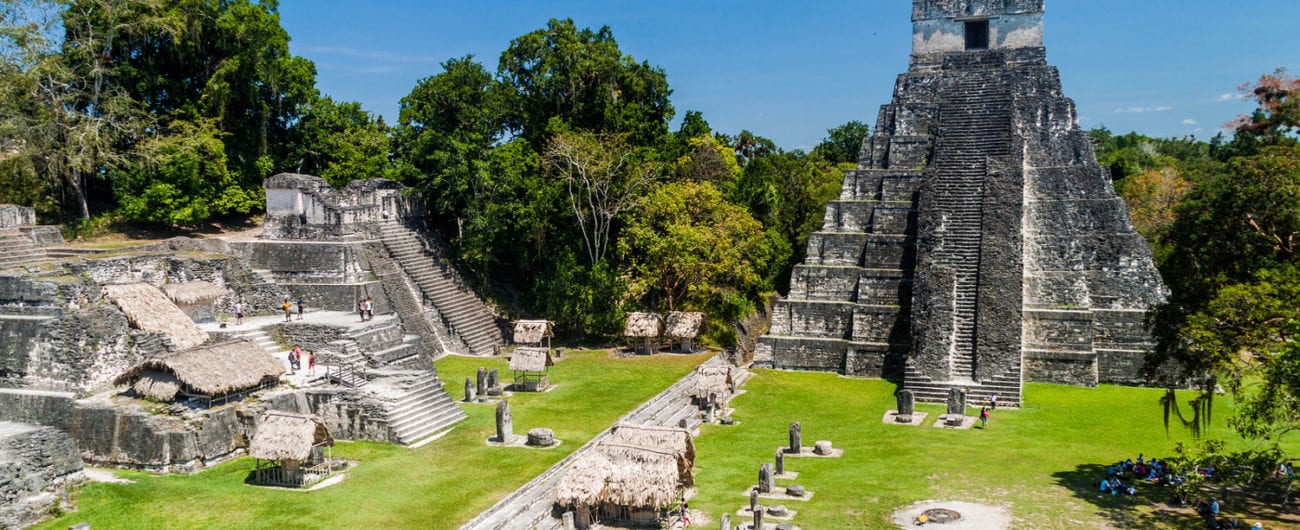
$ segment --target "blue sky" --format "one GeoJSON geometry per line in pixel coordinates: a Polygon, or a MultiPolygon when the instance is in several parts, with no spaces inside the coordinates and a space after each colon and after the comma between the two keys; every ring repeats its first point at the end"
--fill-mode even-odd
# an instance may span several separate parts
{"type": "MultiPolygon", "coordinates": [[[[906,70],[910,48],[910,0],[819,0],[815,1],[723,0],[606,1],[388,0],[280,0],[281,21],[292,37],[291,51],[317,63],[319,88],[336,99],[357,101],[395,124],[400,100],[422,78],[438,73],[446,59],[472,53],[492,71],[512,38],[544,26],[549,18],[572,18],[582,27],[610,26],[624,53],[666,69],[678,118],[687,110],[700,110],[716,131],[734,133],[746,128],[787,148],[809,148],[823,138],[827,129],[855,118],[873,125],[880,106],[889,101],[896,76],[906,70]]],[[[1300,0],[1047,0],[1046,36],[1049,62],[1060,69],[1066,94],[1077,102],[1083,128],[1104,125],[1117,132],[1135,131],[1156,136],[1212,136],[1225,123],[1254,107],[1237,97],[1237,86],[1282,66],[1300,74],[1300,0]]]]}

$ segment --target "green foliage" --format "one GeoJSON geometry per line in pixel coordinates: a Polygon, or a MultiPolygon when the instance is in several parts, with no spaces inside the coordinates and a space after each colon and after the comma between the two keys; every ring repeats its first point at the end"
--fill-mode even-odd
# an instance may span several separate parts
{"type": "Polygon", "coordinates": [[[864,140],[869,136],[869,126],[862,122],[854,120],[838,126],[827,131],[828,136],[818,145],[813,149],[813,153],[819,155],[832,164],[857,163],[864,140]]]}
{"type": "Polygon", "coordinates": [[[674,112],[669,97],[671,93],[663,70],[622,54],[608,26],[592,32],[589,28],[578,29],[571,19],[551,19],[547,26],[514,39],[501,56],[498,71],[501,81],[512,93],[508,125],[539,147],[550,133],[551,120],[557,119],[572,128],[607,133],[627,134],[632,145],[653,145],[664,136],[674,112]]]}
{"type": "Polygon", "coordinates": [[[677,182],[658,185],[641,200],[639,207],[631,214],[618,245],[630,275],[630,297],[665,310],[702,310],[717,319],[731,320],[739,318],[752,309],[751,301],[769,286],[762,275],[772,254],[772,245],[759,223],[742,208],[726,202],[722,194],[709,183],[677,182]]]}
{"type": "Polygon", "coordinates": [[[174,129],[144,142],[139,149],[141,155],[139,163],[116,174],[113,180],[115,193],[123,215],[127,220],[157,223],[173,226],[195,226],[217,216],[233,212],[248,213],[261,205],[263,198],[259,191],[240,187],[229,172],[226,155],[220,133],[210,120],[196,123],[177,121],[172,123],[174,129]]]}
{"type": "Polygon", "coordinates": [[[299,139],[297,153],[290,154],[290,162],[295,155],[299,160],[295,172],[317,175],[329,181],[332,186],[342,187],[352,180],[396,176],[389,157],[391,149],[387,128],[380,119],[362,109],[361,104],[354,102],[337,102],[324,95],[308,106],[296,128],[299,139]]]}
{"type": "Polygon", "coordinates": [[[580,263],[574,253],[559,249],[548,256],[548,267],[536,284],[536,291],[542,313],[555,322],[560,333],[570,337],[591,339],[617,336],[621,331],[626,312],[624,305],[627,286],[626,281],[615,267],[607,261],[591,265],[580,263]]]}

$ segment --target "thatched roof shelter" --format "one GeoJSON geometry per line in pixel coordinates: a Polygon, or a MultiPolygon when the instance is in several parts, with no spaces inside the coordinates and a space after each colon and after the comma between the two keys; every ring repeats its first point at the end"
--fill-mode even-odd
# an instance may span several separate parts
{"type": "Polygon", "coordinates": [[[638,338],[657,338],[662,334],[663,328],[663,319],[658,313],[633,312],[627,315],[625,327],[624,336],[638,338]]]}
{"type": "Polygon", "coordinates": [[[305,461],[310,459],[314,447],[323,444],[332,446],[334,441],[326,426],[314,416],[278,411],[269,411],[260,418],[248,449],[249,457],[265,460],[294,461],[305,461]]]}
{"type": "Polygon", "coordinates": [[[515,322],[514,326],[513,341],[517,344],[539,344],[545,339],[553,336],[552,329],[552,322],[545,320],[521,320],[515,322]]]}
{"type": "Polygon", "coordinates": [[[103,288],[104,296],[118,306],[126,316],[132,327],[145,331],[162,333],[170,337],[175,348],[181,350],[196,347],[207,341],[208,335],[203,331],[174,303],[156,287],[143,283],[118,285],[108,285],[103,288]]]}
{"type": "Polygon", "coordinates": [[[513,371],[540,372],[545,371],[547,367],[553,366],[554,362],[550,354],[550,349],[543,347],[516,347],[512,352],[509,364],[509,369],[513,371]]]}
{"type": "Polygon", "coordinates": [[[680,499],[680,491],[693,485],[692,469],[695,457],[693,439],[686,429],[619,424],[609,437],[577,461],[561,481],[557,494],[557,503],[567,506],[587,506],[610,505],[632,507],[665,507],[680,499]]]}
{"type": "Polygon", "coordinates": [[[667,314],[664,334],[668,337],[677,339],[688,338],[694,338],[700,333],[704,320],[704,314],[700,312],[684,312],[674,311],[667,314]]]}
{"type": "Polygon", "coordinates": [[[729,366],[721,366],[711,365],[697,367],[696,372],[695,383],[690,393],[691,395],[701,399],[707,398],[711,392],[721,398],[725,398],[731,393],[732,371],[729,366]]]}
{"type": "Polygon", "coordinates": [[[256,344],[245,339],[240,339],[166,354],[143,361],[116,378],[113,384],[130,385],[139,393],[165,400],[172,400],[180,393],[210,397],[217,397],[250,389],[277,381],[285,371],[283,364],[256,344]]]}
{"type": "Polygon", "coordinates": [[[165,284],[161,289],[174,303],[188,305],[212,301],[224,295],[226,290],[210,282],[196,281],[165,284]]]}

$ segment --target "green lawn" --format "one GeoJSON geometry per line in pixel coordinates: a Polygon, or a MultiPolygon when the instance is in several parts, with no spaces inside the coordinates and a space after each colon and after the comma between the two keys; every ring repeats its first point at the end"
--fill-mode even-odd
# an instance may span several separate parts
{"type": "MultiPolygon", "coordinates": [[[[884,411],[894,408],[894,385],[885,381],[852,379],[826,374],[759,370],[744,387],[748,392],[732,401],[738,426],[705,426],[697,441],[697,497],[691,508],[706,511],[713,526],[724,511],[733,512],[749,502],[743,492],[756,483],[759,464],[773,461],[776,447],[786,445],[789,422],[801,421],[805,445],[824,438],[847,450],[842,459],[786,458],[786,470],[801,473],[795,481],[814,493],[812,501],[762,501],[767,505],[781,503],[799,512],[794,522],[804,528],[895,528],[887,522],[894,509],[922,500],[958,500],[1007,506],[1016,518],[1015,528],[1179,527],[1188,521],[1167,522],[1148,507],[1152,500],[1167,501],[1167,494],[1152,486],[1145,496],[1109,498],[1094,490],[1107,464],[1142,454],[1159,457],[1171,454],[1175,443],[1191,438],[1181,430],[1165,434],[1156,390],[1106,386],[1097,389],[1028,384],[1024,410],[994,412],[987,430],[950,431],[931,427],[943,406],[917,405],[930,414],[922,428],[881,424],[884,411]]],[[[1213,436],[1241,443],[1224,425],[1231,405],[1226,399],[1217,401],[1213,436]]],[[[1300,454],[1300,447],[1290,447],[1290,454],[1300,454]]]]}
{"type": "MultiPolygon", "coordinates": [[[[489,447],[483,442],[494,434],[493,405],[463,405],[470,417],[438,441],[413,450],[380,443],[338,443],[333,455],[361,461],[341,484],[313,492],[274,490],[244,485],[254,461],[245,457],[190,476],[158,476],[137,472],[120,472],[135,484],[89,484],[78,494],[78,511],[52,521],[41,528],[64,528],[84,520],[96,528],[455,528],[582,445],[628,411],[687,374],[710,355],[662,355],[611,360],[605,351],[571,352],[552,369],[552,381],[558,388],[544,394],[516,394],[511,400],[515,431],[520,434],[533,427],[551,427],[563,444],[554,450],[489,447]]],[[[452,398],[462,398],[465,377],[472,376],[479,366],[500,369],[505,382],[510,381],[505,360],[450,357],[436,363],[452,398]]]]}

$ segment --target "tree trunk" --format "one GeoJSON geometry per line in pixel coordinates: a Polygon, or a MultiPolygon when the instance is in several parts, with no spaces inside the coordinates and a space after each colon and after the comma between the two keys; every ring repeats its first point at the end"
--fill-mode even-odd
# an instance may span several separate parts
{"type": "Polygon", "coordinates": [[[79,172],[73,170],[69,183],[73,191],[81,212],[81,220],[90,220],[90,215],[86,196],[81,181],[81,176],[79,172]]]}

